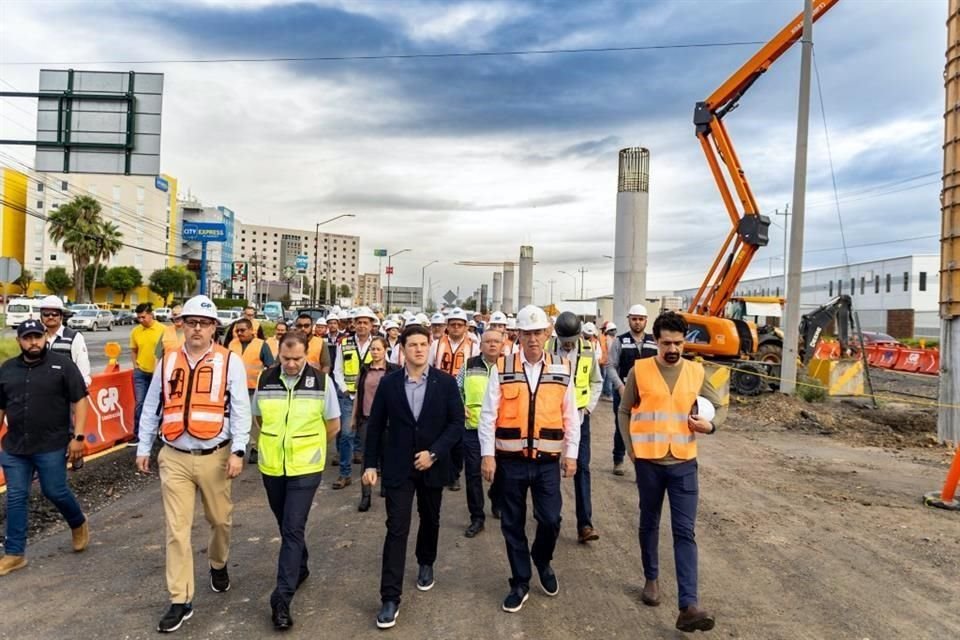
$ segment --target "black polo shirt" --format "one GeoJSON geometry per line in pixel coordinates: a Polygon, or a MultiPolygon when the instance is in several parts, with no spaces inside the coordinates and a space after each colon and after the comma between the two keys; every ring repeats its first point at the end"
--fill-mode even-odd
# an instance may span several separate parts
{"type": "Polygon", "coordinates": [[[18,455],[30,455],[49,452],[66,447],[72,437],[71,404],[87,397],[87,389],[80,371],[69,357],[46,350],[44,356],[36,362],[26,364],[22,355],[8,360],[0,368],[0,407],[6,414],[8,429],[1,443],[4,451],[18,455]]]}

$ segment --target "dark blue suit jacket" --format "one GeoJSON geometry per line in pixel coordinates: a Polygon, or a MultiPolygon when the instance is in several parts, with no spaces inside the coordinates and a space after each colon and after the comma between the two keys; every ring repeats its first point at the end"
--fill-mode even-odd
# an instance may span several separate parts
{"type": "Polygon", "coordinates": [[[414,418],[405,393],[405,368],[384,375],[378,387],[367,423],[364,468],[375,468],[379,465],[382,470],[382,481],[385,486],[398,486],[417,473],[414,467],[414,454],[427,449],[437,455],[436,462],[423,474],[427,486],[442,487],[448,483],[452,473],[451,449],[462,440],[465,420],[464,406],[455,379],[450,375],[430,366],[423,404],[419,419],[414,418]]]}

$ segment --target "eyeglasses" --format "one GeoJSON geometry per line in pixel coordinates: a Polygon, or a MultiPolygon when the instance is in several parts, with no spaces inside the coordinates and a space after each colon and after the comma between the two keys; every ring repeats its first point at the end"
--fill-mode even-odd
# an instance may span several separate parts
{"type": "Polygon", "coordinates": [[[188,327],[193,329],[200,328],[209,328],[215,324],[215,320],[205,319],[191,319],[184,321],[184,325],[188,327]]]}
{"type": "Polygon", "coordinates": [[[314,325],[310,324],[303,324],[297,323],[295,326],[299,329],[310,329],[314,325]]]}
{"type": "Polygon", "coordinates": [[[41,312],[42,317],[49,318],[54,317],[58,317],[62,314],[58,311],[45,311],[41,312]]]}

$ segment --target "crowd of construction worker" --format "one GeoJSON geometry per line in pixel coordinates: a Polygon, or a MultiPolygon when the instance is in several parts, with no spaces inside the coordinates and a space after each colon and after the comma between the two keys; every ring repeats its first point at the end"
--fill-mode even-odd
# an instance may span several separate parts
{"type": "MultiPolygon", "coordinates": [[[[228,568],[233,519],[232,482],[248,463],[256,465],[281,538],[275,586],[270,598],[272,625],[279,631],[293,627],[293,595],[310,574],[305,526],[327,465],[337,468],[334,491],[354,485],[353,465],[360,465],[358,512],[370,511],[377,485],[386,511],[377,628],[394,627],[400,611],[407,545],[415,499],[419,520],[416,542],[417,590],[424,592],[434,587],[443,494],[465,486],[467,539],[485,531],[487,498],[504,540],[509,578],[501,610],[518,613],[529,599],[534,573],[543,595],[557,596],[561,583],[552,563],[561,528],[562,484],[568,478],[574,485],[577,540],[586,546],[600,539],[591,505],[591,419],[602,399],[613,402],[612,472],[624,476],[627,456],[634,466],[640,506],[639,538],[645,582],[640,599],[648,606],[660,605],[658,535],[664,495],[669,495],[678,591],[678,630],[710,630],[715,619],[699,605],[695,527],[698,498],[697,440],[722,424],[726,403],[699,363],[682,357],[687,327],[682,315],[666,311],[651,321],[643,304],[630,307],[623,334],[609,321],[601,329],[568,311],[551,318],[538,306],[526,306],[513,315],[469,313],[457,307],[432,314],[382,314],[365,307],[332,310],[322,318],[303,311],[290,322],[280,320],[267,338],[252,306],[228,326],[221,326],[214,303],[202,294],[172,308],[170,325],[158,323],[148,303],[136,307],[138,322],[130,337],[136,405],[135,431],[136,467],[145,474],[158,470],[165,520],[166,581],[170,604],[156,625],[159,632],[174,632],[194,614],[195,573],[191,535],[197,494],[209,527],[206,579],[214,593],[232,588],[228,568]],[[532,544],[526,534],[528,494],[536,524],[532,544]]],[[[87,521],[66,481],[65,462],[82,460],[86,389],[90,368],[82,335],[63,326],[63,304],[53,295],[43,301],[40,321],[25,321],[16,331],[22,354],[0,366],[0,419],[9,422],[0,459],[8,482],[5,554],[0,560],[0,576],[26,566],[27,501],[33,472],[38,473],[43,493],[59,510],[71,528],[74,552],[86,549],[90,534],[87,521]]]]}

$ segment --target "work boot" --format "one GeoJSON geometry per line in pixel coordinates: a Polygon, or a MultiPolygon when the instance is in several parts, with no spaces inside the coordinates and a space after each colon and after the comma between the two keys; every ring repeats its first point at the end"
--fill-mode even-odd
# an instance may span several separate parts
{"type": "Polygon", "coordinates": [[[353,482],[349,476],[340,476],[332,485],[332,489],[339,490],[348,486],[353,482]]]}
{"type": "Polygon", "coordinates": [[[578,542],[581,544],[586,544],[587,542],[594,541],[599,539],[599,535],[593,527],[589,526],[586,526],[581,528],[578,532],[578,542]]]}
{"type": "Polygon", "coordinates": [[[365,512],[369,510],[371,506],[371,487],[364,485],[362,488],[362,493],[360,502],[358,506],[358,511],[365,512]]]}
{"type": "Polygon", "coordinates": [[[676,623],[676,628],[681,631],[685,632],[704,631],[708,631],[714,628],[715,622],[714,618],[706,611],[698,608],[696,605],[692,605],[681,609],[676,623]]]}
{"type": "Polygon", "coordinates": [[[652,607],[659,606],[660,600],[658,582],[655,578],[654,580],[646,580],[645,584],[642,591],[641,599],[644,604],[652,607]]]}
{"type": "Polygon", "coordinates": [[[613,475],[618,476],[625,476],[624,462],[614,463],[613,475]]]}
{"type": "Polygon", "coordinates": [[[0,577],[15,571],[23,568],[29,563],[24,555],[14,555],[8,554],[0,558],[0,577]]]}
{"type": "Polygon", "coordinates": [[[89,528],[86,520],[82,525],[71,530],[72,532],[72,547],[74,552],[80,552],[84,551],[88,544],[89,540],[89,528]]]}

